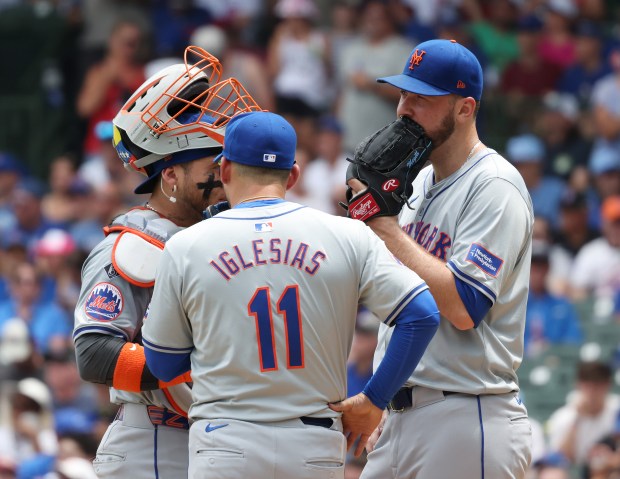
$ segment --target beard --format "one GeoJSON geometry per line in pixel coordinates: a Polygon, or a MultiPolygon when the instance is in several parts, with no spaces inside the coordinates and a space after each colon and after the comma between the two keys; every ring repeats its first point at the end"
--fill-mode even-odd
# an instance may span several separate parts
{"type": "Polygon", "coordinates": [[[433,149],[437,149],[441,145],[451,136],[455,129],[455,121],[451,110],[443,119],[439,128],[437,131],[431,133],[427,132],[428,137],[432,140],[433,144],[433,149]]]}

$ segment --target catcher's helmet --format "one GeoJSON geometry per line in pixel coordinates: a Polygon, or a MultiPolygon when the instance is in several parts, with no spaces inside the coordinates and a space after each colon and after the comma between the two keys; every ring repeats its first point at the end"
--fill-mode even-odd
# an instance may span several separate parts
{"type": "Polygon", "coordinates": [[[159,173],[163,168],[221,152],[226,125],[232,116],[241,112],[257,111],[261,109],[239,82],[233,78],[219,82],[222,69],[219,60],[199,47],[190,46],[185,50],[184,63],[170,66],[153,75],[143,83],[121,109],[113,121],[114,127],[113,144],[125,167],[136,170],[149,178],[136,188],[135,193],[146,193],[151,192],[159,173]]]}

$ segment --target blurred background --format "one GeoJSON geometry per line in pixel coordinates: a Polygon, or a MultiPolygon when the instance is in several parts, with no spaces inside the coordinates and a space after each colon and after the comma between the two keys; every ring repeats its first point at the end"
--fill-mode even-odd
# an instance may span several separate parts
{"type": "MultiPolygon", "coordinates": [[[[132,192],[140,177],[124,170],[111,145],[111,120],[127,98],[150,75],[169,64],[180,62],[188,44],[201,46],[222,60],[225,77],[236,76],[263,108],[285,115],[299,133],[297,160],[304,173],[289,199],[341,216],[345,212],[336,203],[344,197],[346,158],[363,138],[394,119],[399,92],[374,78],[399,72],[415,44],[433,38],[455,39],[476,53],[485,71],[485,85],[478,125],[483,142],[506,156],[522,174],[533,200],[536,218],[526,333],[526,355],[519,372],[523,398],[533,420],[534,446],[530,479],[620,479],[620,18],[620,2],[613,0],[185,0],[0,0],[0,116],[4,118],[0,134],[0,478],[93,478],[90,460],[116,408],[109,404],[107,388],[79,381],[71,339],[73,309],[80,289],[80,266],[114,215],[146,200],[132,192]]],[[[370,375],[378,322],[370,313],[361,309],[349,364],[349,394],[359,393],[370,375]]],[[[364,457],[347,462],[347,479],[357,478],[364,464],[364,457]]]]}

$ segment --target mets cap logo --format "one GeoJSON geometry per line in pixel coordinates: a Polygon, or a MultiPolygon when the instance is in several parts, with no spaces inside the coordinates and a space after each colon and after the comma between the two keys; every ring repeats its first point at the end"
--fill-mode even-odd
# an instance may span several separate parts
{"type": "Polygon", "coordinates": [[[415,66],[419,66],[426,52],[424,50],[420,51],[421,50],[417,49],[412,53],[411,58],[409,64],[409,70],[413,70],[415,66]]]}
{"type": "Polygon", "coordinates": [[[121,313],[123,309],[123,297],[119,289],[110,283],[104,282],[94,286],[89,295],[85,303],[85,313],[90,318],[99,321],[111,321],[117,318],[121,313]]]}

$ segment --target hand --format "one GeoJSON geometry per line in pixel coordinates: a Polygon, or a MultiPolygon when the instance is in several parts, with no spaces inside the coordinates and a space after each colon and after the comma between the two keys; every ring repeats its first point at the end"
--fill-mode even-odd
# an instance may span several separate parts
{"type": "Polygon", "coordinates": [[[351,178],[347,183],[347,185],[351,188],[352,192],[352,197],[354,198],[355,197],[367,188],[367,186],[359,180],[355,178],[351,178]]]}
{"type": "Polygon", "coordinates": [[[349,450],[359,436],[359,442],[354,453],[356,457],[361,454],[368,440],[373,432],[380,423],[383,411],[374,405],[365,394],[360,393],[355,396],[349,398],[343,401],[328,405],[332,410],[343,413],[342,419],[343,423],[343,432],[347,440],[347,450],[349,450]]]}
{"type": "Polygon", "coordinates": [[[372,452],[375,448],[377,442],[383,431],[384,426],[388,416],[388,411],[384,409],[382,418],[378,426],[373,432],[369,438],[366,444],[366,449],[368,453],[372,452]]]}

